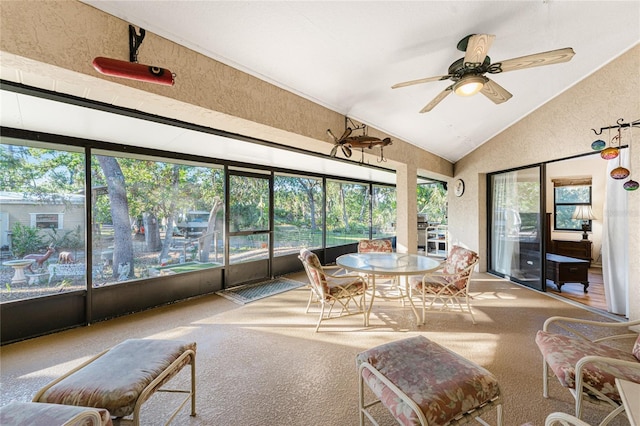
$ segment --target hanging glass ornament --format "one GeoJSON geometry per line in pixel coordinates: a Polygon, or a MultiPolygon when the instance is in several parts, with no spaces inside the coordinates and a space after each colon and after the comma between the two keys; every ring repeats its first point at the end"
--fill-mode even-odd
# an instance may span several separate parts
{"type": "Polygon", "coordinates": [[[614,159],[619,156],[619,151],[617,147],[608,147],[599,152],[601,153],[600,154],[603,159],[608,160],[614,159]]]}
{"type": "Polygon", "coordinates": [[[618,180],[627,178],[630,174],[629,170],[623,167],[619,166],[614,169],[610,172],[610,176],[614,179],[618,180]]]}
{"type": "MultiPolygon", "coordinates": [[[[628,181],[623,184],[623,188],[628,191],[634,191],[638,189],[640,185],[638,182],[632,179],[629,179],[628,181]]],[[[629,132],[629,144],[628,149],[629,159],[633,158],[632,153],[632,140],[633,130],[631,126],[630,125],[629,132]]]]}
{"type": "Polygon", "coordinates": [[[633,191],[637,190],[640,186],[640,184],[636,181],[631,179],[623,184],[623,188],[628,191],[633,191]]]}
{"type": "Polygon", "coordinates": [[[606,142],[600,139],[595,141],[591,144],[591,148],[596,151],[600,151],[605,148],[606,144],[606,142]]]}

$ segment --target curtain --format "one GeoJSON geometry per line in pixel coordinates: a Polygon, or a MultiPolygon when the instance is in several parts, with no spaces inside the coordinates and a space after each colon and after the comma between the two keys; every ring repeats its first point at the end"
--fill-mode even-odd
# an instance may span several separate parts
{"type": "Polygon", "coordinates": [[[629,169],[629,149],[620,149],[619,159],[609,160],[607,169],[605,198],[604,203],[602,246],[601,251],[604,288],[608,311],[617,314],[628,316],[629,310],[628,297],[628,221],[627,192],[623,187],[624,180],[617,180],[610,177],[610,171],[620,165],[629,169]]]}
{"type": "Polygon", "coordinates": [[[493,269],[497,272],[507,275],[512,275],[512,260],[519,258],[519,240],[518,236],[519,230],[518,200],[517,193],[517,172],[508,172],[499,174],[493,176],[493,188],[492,223],[494,224],[492,232],[492,257],[493,269]]]}

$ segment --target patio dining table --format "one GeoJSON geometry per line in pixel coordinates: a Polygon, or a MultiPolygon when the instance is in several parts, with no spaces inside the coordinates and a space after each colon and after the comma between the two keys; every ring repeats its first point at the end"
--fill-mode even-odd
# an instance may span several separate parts
{"type": "Polygon", "coordinates": [[[421,321],[410,294],[408,276],[423,275],[438,268],[442,264],[438,260],[421,255],[402,253],[387,253],[373,252],[371,253],[352,253],[339,256],[336,260],[336,264],[345,270],[367,274],[369,285],[369,291],[371,295],[365,314],[364,324],[368,327],[370,315],[376,295],[376,276],[385,276],[404,277],[404,291],[398,285],[398,295],[390,296],[386,293],[378,293],[377,297],[385,299],[398,298],[407,299],[418,323],[421,321]]]}

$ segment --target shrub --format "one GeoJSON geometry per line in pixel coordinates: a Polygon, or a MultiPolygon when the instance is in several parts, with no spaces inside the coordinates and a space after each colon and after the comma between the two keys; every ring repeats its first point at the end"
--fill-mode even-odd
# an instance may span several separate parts
{"type": "Polygon", "coordinates": [[[37,228],[24,225],[20,223],[15,223],[12,229],[12,237],[11,239],[13,251],[16,256],[20,258],[30,253],[36,253],[44,244],[37,228]]]}

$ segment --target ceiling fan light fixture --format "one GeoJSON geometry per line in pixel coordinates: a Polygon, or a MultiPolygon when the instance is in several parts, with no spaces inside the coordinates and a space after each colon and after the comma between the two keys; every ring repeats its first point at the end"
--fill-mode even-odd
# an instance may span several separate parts
{"type": "Polygon", "coordinates": [[[459,81],[454,84],[453,90],[457,95],[462,96],[471,96],[476,94],[481,91],[484,85],[488,81],[485,77],[478,75],[473,75],[464,77],[459,81]]]}

